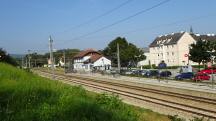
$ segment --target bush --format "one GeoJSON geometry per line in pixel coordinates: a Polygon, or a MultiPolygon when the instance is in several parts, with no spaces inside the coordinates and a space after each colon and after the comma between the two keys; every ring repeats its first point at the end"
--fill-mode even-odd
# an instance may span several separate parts
{"type": "Polygon", "coordinates": [[[192,121],[204,121],[204,117],[200,118],[196,117],[194,117],[194,119],[189,120],[192,121]]]}
{"type": "Polygon", "coordinates": [[[101,105],[105,105],[109,108],[111,109],[114,108],[118,108],[123,104],[117,95],[110,95],[106,93],[104,93],[100,95],[96,98],[96,102],[101,105]]]}
{"type": "Polygon", "coordinates": [[[0,62],[2,62],[10,64],[14,66],[18,66],[18,64],[14,58],[13,58],[8,54],[6,54],[8,53],[1,48],[0,49],[0,62]]]}
{"type": "Polygon", "coordinates": [[[151,69],[151,66],[149,65],[145,65],[141,67],[144,69],[151,69]]]}
{"type": "Polygon", "coordinates": [[[168,116],[171,121],[187,121],[185,119],[177,117],[179,116],[177,115],[175,115],[173,116],[170,115],[168,116]]]}

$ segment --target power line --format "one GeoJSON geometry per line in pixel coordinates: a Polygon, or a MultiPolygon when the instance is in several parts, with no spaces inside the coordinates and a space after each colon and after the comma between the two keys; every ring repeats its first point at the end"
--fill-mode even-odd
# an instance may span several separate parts
{"type": "Polygon", "coordinates": [[[134,14],[122,19],[111,24],[103,27],[94,31],[83,35],[75,38],[71,40],[77,40],[88,36],[104,30],[113,26],[121,23],[132,18],[144,13],[149,11],[162,5],[172,0],[166,0],[164,1],[163,1],[146,9],[140,11],[134,14]]]}
{"type": "Polygon", "coordinates": [[[69,29],[62,32],[63,34],[63,32],[67,32],[73,29],[78,28],[79,28],[93,22],[105,16],[110,14],[124,6],[133,1],[135,0],[128,0],[124,2],[110,10],[107,11],[102,14],[97,16],[82,23],[78,25],[74,26],[69,29]]]}
{"type": "Polygon", "coordinates": [[[148,29],[148,30],[153,29],[159,28],[162,27],[172,26],[177,25],[183,23],[190,22],[191,21],[195,21],[203,19],[206,19],[207,17],[211,17],[215,16],[215,14],[213,15],[205,15],[192,18],[185,19],[177,21],[170,23],[163,24],[150,27],[142,28],[133,30],[126,32],[122,33],[125,34],[129,34],[135,32],[142,31],[148,29]]]}
{"type": "MultiPolygon", "coordinates": [[[[184,23],[193,21],[197,21],[203,19],[205,19],[209,17],[213,17],[216,15],[214,14],[210,14],[208,15],[204,15],[191,18],[184,19],[176,21],[170,23],[160,24],[162,25],[157,25],[150,27],[141,28],[132,30],[125,32],[116,34],[116,35],[123,34],[128,34],[141,31],[147,30],[151,30],[156,29],[161,27],[165,27],[169,26],[168,27],[184,23]]],[[[95,37],[91,37],[93,38],[104,37],[104,36],[93,36],[95,37]]],[[[114,34],[106,34],[105,36],[109,36],[114,34]]]]}

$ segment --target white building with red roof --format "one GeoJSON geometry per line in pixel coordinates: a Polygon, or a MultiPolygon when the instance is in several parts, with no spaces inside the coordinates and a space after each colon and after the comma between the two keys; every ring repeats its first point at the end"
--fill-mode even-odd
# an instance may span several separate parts
{"type": "Polygon", "coordinates": [[[110,60],[105,57],[99,52],[92,49],[88,49],[83,51],[82,51],[76,55],[74,57],[74,65],[73,63],[74,70],[78,70],[76,71],[82,70],[86,71],[97,70],[110,70],[111,68],[111,60],[110,60]]]}

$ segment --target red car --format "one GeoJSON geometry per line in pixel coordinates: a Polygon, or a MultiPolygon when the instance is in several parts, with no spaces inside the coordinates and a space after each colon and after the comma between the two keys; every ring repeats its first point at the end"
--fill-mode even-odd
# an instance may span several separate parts
{"type": "Polygon", "coordinates": [[[194,76],[193,80],[196,81],[209,80],[210,79],[210,75],[206,73],[202,73],[199,72],[194,76]]]}
{"type": "Polygon", "coordinates": [[[216,68],[210,68],[202,70],[199,72],[197,73],[209,74],[216,73],[216,68]]]}

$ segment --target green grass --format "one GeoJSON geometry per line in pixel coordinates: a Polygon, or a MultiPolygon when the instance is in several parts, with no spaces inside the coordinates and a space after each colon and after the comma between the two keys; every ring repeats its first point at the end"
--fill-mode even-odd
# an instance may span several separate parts
{"type": "Polygon", "coordinates": [[[55,81],[40,77],[31,73],[13,67],[6,64],[0,63],[0,121],[167,121],[169,120],[167,116],[156,113],[149,110],[143,109],[125,104],[116,96],[111,96],[107,94],[97,94],[86,91],[82,87],[72,86],[55,81]]]}

